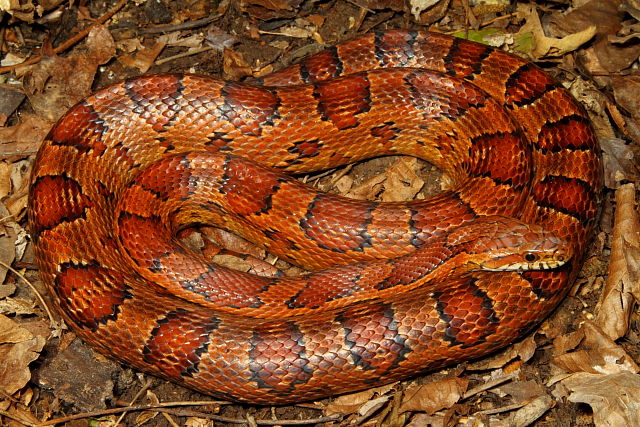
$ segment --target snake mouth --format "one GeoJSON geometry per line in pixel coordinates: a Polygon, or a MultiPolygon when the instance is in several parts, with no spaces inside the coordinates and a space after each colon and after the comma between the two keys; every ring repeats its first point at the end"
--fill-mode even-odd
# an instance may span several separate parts
{"type": "Polygon", "coordinates": [[[533,261],[528,261],[523,258],[519,258],[511,262],[505,262],[509,257],[502,258],[502,264],[494,266],[488,265],[488,263],[481,266],[481,271],[502,272],[511,271],[521,273],[526,271],[539,270],[547,271],[559,268],[566,264],[572,257],[559,254],[554,254],[549,257],[539,258],[533,261]]]}

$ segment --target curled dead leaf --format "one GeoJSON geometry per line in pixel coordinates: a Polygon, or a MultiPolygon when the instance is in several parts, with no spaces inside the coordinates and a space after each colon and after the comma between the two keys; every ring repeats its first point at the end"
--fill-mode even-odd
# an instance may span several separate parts
{"type": "Polygon", "coordinates": [[[640,369],[629,355],[595,324],[591,322],[585,322],[578,331],[558,338],[554,342],[554,349],[562,354],[557,355],[551,360],[552,364],[561,368],[568,372],[587,372],[597,374],[612,374],[622,372],[630,372],[637,373],[640,369]]]}
{"type": "Polygon", "coordinates": [[[442,409],[450,407],[458,402],[467,389],[469,381],[464,378],[450,377],[452,378],[444,378],[438,381],[425,385],[410,387],[404,394],[404,398],[400,408],[400,412],[413,411],[424,412],[431,415],[442,409]]]}
{"type": "Polygon", "coordinates": [[[530,4],[518,4],[518,12],[521,17],[526,19],[526,23],[522,26],[516,36],[516,38],[530,32],[533,38],[532,50],[528,54],[535,60],[539,60],[544,58],[559,57],[567,53],[575,50],[588,41],[596,34],[597,28],[595,25],[591,25],[579,31],[561,38],[546,37],[536,9],[535,3],[530,4]]]}
{"type": "Polygon", "coordinates": [[[341,414],[346,415],[358,413],[364,405],[366,405],[377,395],[381,397],[394,388],[395,384],[390,384],[384,386],[340,396],[335,399],[325,407],[325,413],[329,415],[336,414],[341,414]]]}
{"type": "Polygon", "coordinates": [[[561,382],[570,392],[568,400],[572,402],[580,402],[585,403],[592,407],[595,426],[635,426],[640,425],[640,375],[629,372],[624,372],[608,375],[590,374],[592,373],[575,373],[561,382]]]}
{"type": "Polygon", "coordinates": [[[640,250],[640,218],[637,211],[635,196],[636,189],[633,183],[621,185],[616,192],[616,208],[612,239],[609,272],[601,298],[596,308],[597,313],[595,321],[610,338],[614,340],[624,336],[627,332],[632,311],[635,303],[640,302],[640,284],[637,258],[626,255],[638,254],[640,250]]]}
{"type": "Polygon", "coordinates": [[[0,390],[5,395],[12,395],[16,392],[24,387],[31,378],[29,364],[38,358],[41,351],[46,341],[44,337],[39,335],[35,335],[4,315],[0,315],[0,359],[2,362],[0,365],[0,390]]]}

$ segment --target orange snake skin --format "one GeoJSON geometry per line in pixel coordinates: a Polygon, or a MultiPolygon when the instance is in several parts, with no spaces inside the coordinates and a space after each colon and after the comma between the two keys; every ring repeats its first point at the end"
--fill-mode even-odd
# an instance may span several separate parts
{"type": "Polygon", "coordinates": [[[278,404],[315,399],[387,383],[438,367],[482,356],[516,340],[548,315],[563,298],[576,275],[598,216],[602,182],[600,150],[585,111],[562,87],[534,65],[494,48],[438,34],[401,30],[367,34],[329,48],[282,71],[247,84],[191,75],[155,75],[131,79],[97,92],[75,106],[54,126],[37,154],[30,193],[30,225],[41,275],[63,316],[77,334],[101,352],[144,371],[221,398],[258,404],[278,404]],[[428,160],[452,178],[453,188],[427,200],[395,203],[350,200],[309,188],[284,173],[306,173],[388,154],[405,154],[428,160]],[[265,278],[219,267],[176,241],[175,232],[202,223],[229,229],[289,261],[318,272],[298,277],[265,278]],[[549,263],[537,261],[551,253],[549,263]]]}

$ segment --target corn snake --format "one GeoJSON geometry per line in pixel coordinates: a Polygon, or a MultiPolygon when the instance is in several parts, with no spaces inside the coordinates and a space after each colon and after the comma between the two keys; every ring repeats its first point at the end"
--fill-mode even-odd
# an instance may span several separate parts
{"type": "Polygon", "coordinates": [[[30,195],[30,224],[41,274],[68,324],[96,349],[140,369],[222,398],[262,404],[282,404],[361,389],[486,354],[513,341],[550,313],[563,297],[575,276],[597,217],[602,181],[600,151],[585,112],[569,94],[537,67],[499,50],[437,34],[409,31],[389,31],[365,35],[337,45],[255,83],[236,83],[189,75],[157,75],[128,80],[100,91],[73,107],[53,128],[36,157],[30,195]],[[288,173],[305,173],[386,154],[407,154],[427,159],[450,175],[456,186],[429,200],[388,204],[347,200],[307,188],[254,162],[288,173]],[[528,232],[546,237],[543,246],[559,239],[570,244],[571,261],[552,270],[520,272],[456,271],[458,258],[473,253],[466,233],[488,228],[514,217],[531,225],[528,232]],[[208,222],[234,231],[290,261],[311,269],[326,269],[307,277],[273,279],[256,278],[209,264],[172,240],[177,229],[208,222]]]}

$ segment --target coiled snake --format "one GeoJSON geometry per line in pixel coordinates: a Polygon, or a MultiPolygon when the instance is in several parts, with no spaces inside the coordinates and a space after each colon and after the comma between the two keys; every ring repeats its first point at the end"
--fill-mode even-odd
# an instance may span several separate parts
{"type": "Polygon", "coordinates": [[[41,274],[68,324],[94,348],[142,370],[220,397],[263,405],[315,399],[400,379],[430,369],[484,355],[513,341],[550,313],[565,294],[577,271],[598,214],[602,177],[599,148],[585,112],[561,86],[532,64],[490,47],[438,34],[412,31],[389,31],[365,35],[330,48],[280,72],[247,84],[189,75],[156,75],[131,79],[99,91],[74,107],[54,126],[36,157],[30,194],[30,225],[41,274]],[[451,176],[454,187],[429,200],[394,203],[349,200],[308,188],[280,172],[305,173],[387,154],[406,154],[429,160],[451,176]],[[291,262],[320,271],[302,277],[262,278],[213,265],[174,240],[175,232],[191,225],[211,223],[234,231],[291,262]]]}

